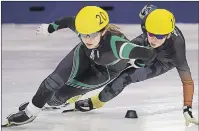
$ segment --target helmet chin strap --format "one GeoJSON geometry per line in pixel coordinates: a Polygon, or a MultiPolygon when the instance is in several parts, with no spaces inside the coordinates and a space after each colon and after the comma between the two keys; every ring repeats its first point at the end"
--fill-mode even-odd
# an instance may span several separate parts
{"type": "Polygon", "coordinates": [[[101,45],[102,42],[101,42],[103,38],[103,35],[100,34],[100,38],[99,43],[94,47],[97,48],[101,45]]]}
{"type": "Polygon", "coordinates": [[[97,48],[103,44],[100,43],[104,43],[101,41],[106,37],[107,29],[106,29],[101,33],[100,34],[100,40],[98,44],[95,48],[97,48]]]}

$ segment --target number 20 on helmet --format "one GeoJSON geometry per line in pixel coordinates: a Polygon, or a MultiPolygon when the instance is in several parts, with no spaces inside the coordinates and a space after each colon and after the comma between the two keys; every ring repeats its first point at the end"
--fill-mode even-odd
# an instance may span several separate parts
{"type": "Polygon", "coordinates": [[[109,23],[109,17],[107,12],[101,8],[96,6],[86,6],[80,10],[76,16],[75,21],[75,26],[78,33],[83,34],[90,34],[95,33],[106,27],[109,23]]]}

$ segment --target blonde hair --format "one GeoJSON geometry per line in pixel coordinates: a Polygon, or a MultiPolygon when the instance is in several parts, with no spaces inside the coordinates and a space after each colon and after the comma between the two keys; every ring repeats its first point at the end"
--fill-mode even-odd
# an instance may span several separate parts
{"type": "Polygon", "coordinates": [[[120,35],[124,35],[121,31],[120,27],[117,26],[113,24],[109,24],[105,27],[105,31],[109,31],[120,35]]]}

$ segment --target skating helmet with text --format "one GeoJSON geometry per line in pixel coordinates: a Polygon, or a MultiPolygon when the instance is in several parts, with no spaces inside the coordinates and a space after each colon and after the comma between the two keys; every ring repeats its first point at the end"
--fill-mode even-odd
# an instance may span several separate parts
{"type": "Polygon", "coordinates": [[[77,32],[81,33],[82,34],[91,34],[99,31],[105,27],[109,24],[109,17],[107,12],[101,8],[96,6],[84,6],[86,7],[82,8],[76,16],[75,21],[75,25],[77,32]]]}
{"type": "Polygon", "coordinates": [[[169,11],[165,9],[156,9],[150,13],[147,17],[145,23],[145,27],[147,31],[151,33],[156,34],[162,35],[171,33],[174,30],[175,26],[175,19],[173,14],[169,11]]]}

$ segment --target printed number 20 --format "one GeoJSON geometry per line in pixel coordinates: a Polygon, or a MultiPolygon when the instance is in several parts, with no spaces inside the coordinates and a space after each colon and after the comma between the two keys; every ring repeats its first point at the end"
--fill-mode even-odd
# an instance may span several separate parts
{"type": "Polygon", "coordinates": [[[103,24],[105,20],[106,22],[107,18],[106,15],[102,12],[101,12],[95,16],[97,17],[95,18],[99,19],[99,25],[103,24]]]}

